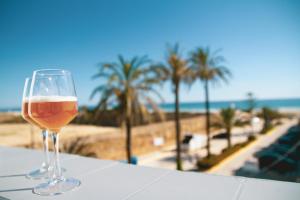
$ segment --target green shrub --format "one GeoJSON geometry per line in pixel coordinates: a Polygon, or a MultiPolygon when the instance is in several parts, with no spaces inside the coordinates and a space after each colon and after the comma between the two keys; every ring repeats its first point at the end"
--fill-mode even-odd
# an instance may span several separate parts
{"type": "Polygon", "coordinates": [[[235,145],[230,148],[226,148],[222,150],[222,153],[218,155],[213,154],[209,157],[206,157],[202,159],[197,161],[197,167],[199,171],[204,171],[214,166],[220,162],[234,153],[238,151],[249,144],[256,139],[255,138],[255,137],[248,141],[241,143],[235,145]]]}
{"type": "Polygon", "coordinates": [[[243,120],[237,119],[235,122],[235,126],[239,127],[243,127],[247,125],[250,125],[250,120],[243,120]]]}
{"type": "Polygon", "coordinates": [[[265,123],[263,129],[262,128],[261,134],[265,134],[270,131],[270,130],[274,128],[274,125],[270,123],[265,123]]]}
{"type": "Polygon", "coordinates": [[[259,114],[260,117],[263,118],[264,122],[263,128],[261,132],[263,134],[267,133],[270,129],[271,130],[274,126],[272,122],[274,121],[272,120],[278,119],[282,117],[281,113],[280,113],[276,110],[270,109],[272,108],[265,107],[264,106],[259,114]]]}
{"type": "Polygon", "coordinates": [[[248,138],[249,143],[251,141],[253,141],[257,138],[253,135],[249,135],[248,138]]]}

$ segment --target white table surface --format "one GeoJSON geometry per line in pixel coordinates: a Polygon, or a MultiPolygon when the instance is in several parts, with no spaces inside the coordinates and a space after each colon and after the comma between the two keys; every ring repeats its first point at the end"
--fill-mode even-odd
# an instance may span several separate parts
{"type": "Polygon", "coordinates": [[[295,183],[283,182],[248,178],[219,176],[193,172],[179,172],[174,170],[170,170],[137,166],[125,164],[119,162],[95,159],[73,155],[61,154],[61,163],[63,167],[67,169],[65,176],[70,176],[82,180],[82,185],[75,190],[61,195],[46,197],[36,195],[32,193],[32,188],[44,180],[29,180],[25,178],[24,174],[35,167],[38,167],[41,162],[42,152],[20,148],[16,148],[0,147],[0,200],[9,199],[70,199],[75,200],[79,199],[116,200],[165,200],[169,199],[176,200],[187,200],[191,199],[204,200],[288,200],[300,200],[300,183],[295,183]]]}

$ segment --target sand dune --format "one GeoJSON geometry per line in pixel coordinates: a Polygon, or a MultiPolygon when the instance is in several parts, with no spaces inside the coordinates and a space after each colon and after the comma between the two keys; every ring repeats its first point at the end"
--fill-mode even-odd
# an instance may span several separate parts
{"type": "MultiPolygon", "coordinates": [[[[11,123],[7,124],[0,124],[0,145],[7,146],[27,146],[31,143],[31,139],[36,144],[41,142],[40,130],[37,128],[25,123],[24,124],[20,123],[11,123]]],[[[63,140],[75,137],[83,136],[87,136],[111,133],[119,133],[121,129],[110,127],[103,127],[88,125],[69,125],[62,129],[61,134],[61,140],[63,140]]]]}

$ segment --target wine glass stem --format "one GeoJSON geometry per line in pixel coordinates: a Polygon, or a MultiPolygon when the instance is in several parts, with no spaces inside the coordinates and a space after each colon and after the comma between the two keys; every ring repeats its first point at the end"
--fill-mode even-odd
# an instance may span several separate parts
{"type": "Polygon", "coordinates": [[[43,129],[45,130],[42,130],[43,146],[44,155],[45,159],[45,167],[48,168],[50,164],[49,154],[48,141],[48,134],[47,130],[43,129]]]}
{"type": "Polygon", "coordinates": [[[62,175],[61,171],[59,155],[59,134],[57,133],[53,133],[52,136],[52,138],[54,146],[54,157],[55,161],[54,172],[54,179],[62,179],[62,175]]]}

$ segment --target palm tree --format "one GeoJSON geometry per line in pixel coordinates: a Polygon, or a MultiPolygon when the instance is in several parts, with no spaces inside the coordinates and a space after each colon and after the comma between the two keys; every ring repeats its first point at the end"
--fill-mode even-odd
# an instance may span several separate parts
{"type": "Polygon", "coordinates": [[[154,70],[153,71],[149,64],[149,60],[145,57],[135,57],[130,60],[125,60],[122,56],[118,56],[118,62],[106,63],[100,64],[99,72],[92,77],[95,78],[99,78],[103,80],[101,84],[92,91],[91,98],[93,98],[95,94],[100,93],[101,95],[97,108],[101,111],[111,108],[118,110],[121,121],[121,125],[125,123],[126,133],[126,150],[128,163],[131,163],[131,157],[132,153],[131,144],[131,129],[133,120],[140,119],[145,121],[149,121],[149,116],[148,105],[155,111],[160,112],[153,99],[149,95],[152,93],[160,98],[161,98],[155,87],[156,84],[160,83],[158,76],[154,70]]]}
{"type": "Polygon", "coordinates": [[[205,94],[206,119],[206,123],[207,145],[207,157],[210,157],[211,153],[210,152],[210,116],[209,93],[209,82],[216,83],[220,80],[227,82],[228,77],[232,77],[230,71],[226,67],[221,65],[226,61],[223,56],[218,55],[219,51],[218,50],[212,53],[208,47],[206,48],[199,48],[192,52],[190,59],[192,64],[191,68],[193,71],[193,76],[194,80],[199,80],[203,83],[205,94]]]}
{"type": "Polygon", "coordinates": [[[255,108],[256,104],[256,100],[253,93],[251,92],[249,92],[245,95],[247,95],[247,101],[246,99],[248,107],[246,110],[248,112],[252,115],[253,115],[253,112],[255,108]]]}
{"type": "Polygon", "coordinates": [[[162,80],[167,81],[171,81],[173,87],[173,91],[175,100],[175,118],[176,140],[176,158],[177,168],[178,170],[182,170],[181,150],[181,132],[180,119],[179,102],[179,98],[180,84],[184,82],[185,83],[187,83],[190,72],[187,61],[181,57],[179,50],[179,46],[180,45],[176,44],[173,46],[167,45],[167,54],[166,63],[157,65],[153,68],[160,72],[162,80]]]}
{"type": "Polygon", "coordinates": [[[228,150],[231,146],[231,131],[235,123],[235,109],[230,107],[223,109],[221,109],[220,114],[222,120],[221,125],[222,123],[222,127],[224,127],[226,131],[227,140],[228,146],[228,150]]]}
{"type": "Polygon", "coordinates": [[[261,110],[260,114],[259,112],[258,115],[259,117],[263,118],[264,124],[263,123],[263,128],[261,132],[263,134],[267,132],[271,129],[273,128],[273,123],[272,125],[273,120],[281,118],[283,116],[276,110],[274,110],[268,107],[262,107],[261,110]]]}

